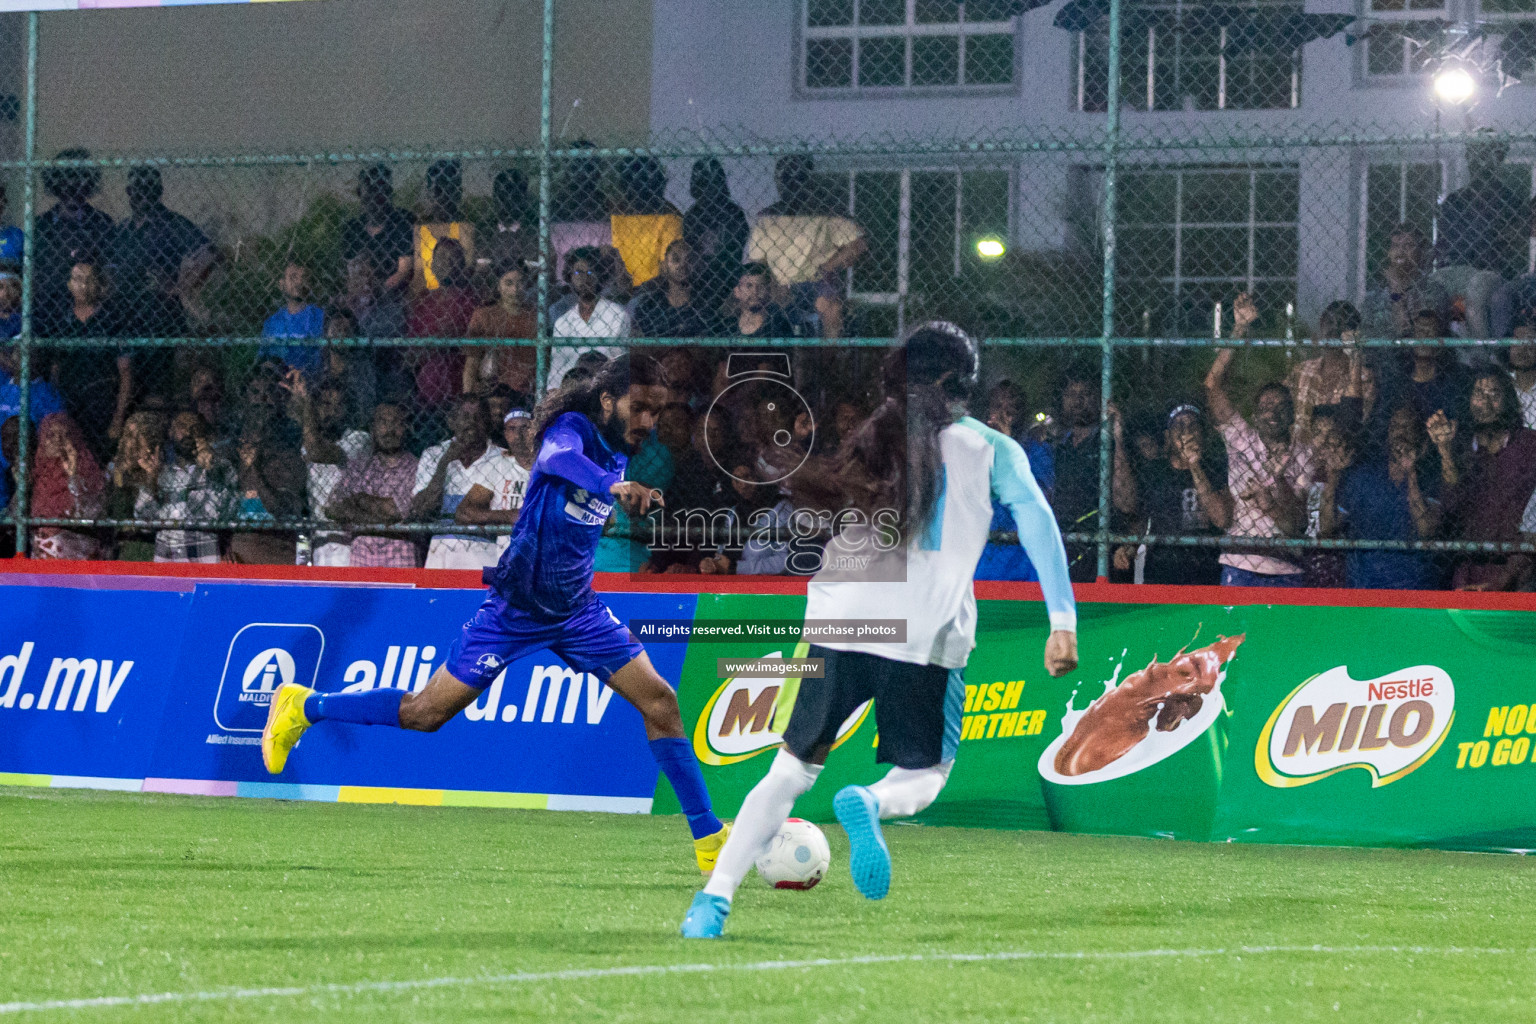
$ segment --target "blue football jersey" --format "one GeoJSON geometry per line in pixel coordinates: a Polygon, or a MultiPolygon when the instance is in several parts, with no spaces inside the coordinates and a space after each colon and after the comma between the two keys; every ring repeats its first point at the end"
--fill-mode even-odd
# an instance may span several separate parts
{"type": "Polygon", "coordinates": [[[610,486],[623,478],[628,457],[611,449],[587,415],[566,412],[547,428],[526,488],[524,502],[508,546],[495,567],[485,572],[485,579],[509,605],[550,618],[566,618],[593,598],[591,584],[595,554],[605,525],[614,507],[610,486]]]}

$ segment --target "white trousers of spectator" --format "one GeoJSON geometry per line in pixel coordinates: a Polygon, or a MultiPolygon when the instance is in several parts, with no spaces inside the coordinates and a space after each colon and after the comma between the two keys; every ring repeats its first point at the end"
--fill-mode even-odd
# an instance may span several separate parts
{"type": "Polygon", "coordinates": [[[311,565],[318,567],[347,567],[351,565],[350,538],[345,538],[340,541],[331,540],[317,544],[312,548],[311,557],[311,565]]]}

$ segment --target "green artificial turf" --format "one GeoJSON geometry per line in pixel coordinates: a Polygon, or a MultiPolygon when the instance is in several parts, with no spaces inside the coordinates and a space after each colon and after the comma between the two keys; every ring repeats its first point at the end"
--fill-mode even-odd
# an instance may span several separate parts
{"type": "Polygon", "coordinates": [[[699,882],[681,818],[282,802],[0,788],[0,1022],[99,1021],[761,1021],[1138,1021],[1531,1021],[1536,1007],[1536,864],[1515,856],[1197,844],[917,826],[888,828],[896,869],[890,898],[865,902],[847,880],[842,832],[829,828],[834,863],[827,881],[809,893],[771,891],[749,877],[721,942],[683,942],[675,930],[699,882]],[[486,981],[489,976],[631,966],[730,965],[921,954],[926,960],[486,981]],[[262,987],[300,987],[304,992],[126,1006],[20,1009],[11,1004],[160,993],[210,993],[262,987]],[[454,978],[439,985],[388,990],[323,987],[454,978]],[[1030,954],[1026,959],[956,960],[953,954],[1030,954]],[[1313,947],[1325,950],[1242,952],[1241,947],[1313,947]]]}

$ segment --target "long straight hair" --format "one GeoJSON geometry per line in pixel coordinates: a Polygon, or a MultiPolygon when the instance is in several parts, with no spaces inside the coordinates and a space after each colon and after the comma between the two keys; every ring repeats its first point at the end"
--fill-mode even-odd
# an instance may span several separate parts
{"type": "Polygon", "coordinates": [[[972,342],[957,328],[947,324],[927,324],[886,357],[882,369],[885,400],[844,441],[825,475],[816,474],[807,480],[824,505],[858,508],[870,515],[881,509],[897,509],[909,536],[921,536],[935,518],[942,486],[943,460],[940,434],[963,414],[963,402],[975,376],[975,350],[972,342]],[[838,497],[824,493],[834,487],[838,497]]]}

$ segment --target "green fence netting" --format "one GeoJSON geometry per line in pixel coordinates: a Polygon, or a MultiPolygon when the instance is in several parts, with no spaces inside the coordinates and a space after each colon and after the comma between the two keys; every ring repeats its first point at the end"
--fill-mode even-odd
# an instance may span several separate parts
{"type": "MultiPolygon", "coordinates": [[[[26,155],[0,167],[19,229],[0,243],[0,325],[9,324],[0,407],[8,545],[28,556],[477,568],[494,562],[515,522],[531,464],[537,403],[624,351],[655,365],[660,386],[628,474],[666,497],[666,513],[611,519],[598,568],[640,572],[799,573],[814,569],[829,525],[784,471],[828,456],[882,400],[881,362],[892,344],[923,322],[949,320],[983,340],[983,370],[969,410],[1022,444],[1067,538],[1074,579],[1185,583],[1284,582],[1321,586],[1517,589],[1530,578],[1536,510],[1536,245],[1532,244],[1536,119],[1517,104],[1501,108],[1498,130],[1477,127],[1454,98],[1459,69],[1511,90],[1536,51],[1517,0],[1469,28],[1377,1],[1366,17],[1307,14],[1300,5],[1069,2],[1054,19],[1073,56],[1068,90],[1077,126],[960,134],[769,137],[725,124],[623,140],[565,138],[550,111],[553,21],[546,32],[540,145],[202,156],[35,152],[36,108],[26,100],[26,155]],[[1347,33],[1366,75],[1412,80],[1447,111],[1433,122],[1302,121],[1303,47],[1347,33]],[[1208,111],[1214,119],[1149,120],[1150,113],[1208,111]]],[[[1019,3],[1002,0],[805,0],[795,47],[803,93],[890,95],[1017,86],[1019,3]]],[[[1006,512],[997,513],[982,575],[1030,579],[1006,512]]]]}

